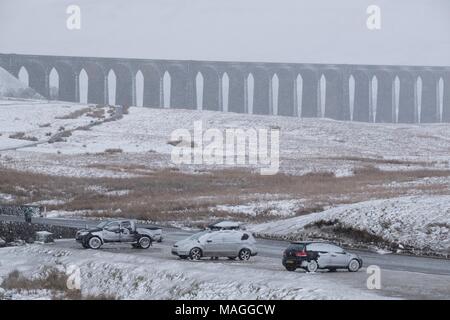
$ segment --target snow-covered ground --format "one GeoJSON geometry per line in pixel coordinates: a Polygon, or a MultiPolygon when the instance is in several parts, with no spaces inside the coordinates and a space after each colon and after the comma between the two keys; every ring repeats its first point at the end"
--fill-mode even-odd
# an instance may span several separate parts
{"type": "MultiPolygon", "coordinates": [[[[325,119],[302,119],[290,117],[248,115],[190,110],[155,109],[132,107],[122,120],[105,123],[88,130],[76,130],[65,141],[51,144],[43,144],[4,154],[15,159],[15,168],[54,174],[79,175],[92,175],[95,170],[89,166],[93,162],[85,155],[101,153],[108,149],[116,149],[125,152],[126,162],[150,168],[177,167],[170,161],[170,154],[173,148],[168,142],[173,131],[182,128],[193,131],[194,121],[203,120],[203,129],[214,128],[221,130],[228,128],[254,129],[263,128],[270,129],[277,128],[281,130],[280,145],[281,171],[293,174],[323,171],[332,172],[339,176],[351,175],[354,168],[370,165],[386,170],[409,170],[427,168],[449,169],[450,127],[446,124],[430,124],[414,125],[392,124],[375,124],[351,122],[342,122],[325,119]],[[58,161],[52,156],[57,153],[62,161],[58,161]]],[[[10,147],[18,142],[7,138],[11,132],[22,131],[31,136],[42,137],[49,131],[63,126],[86,124],[86,117],[62,120],[59,116],[87,106],[55,102],[47,103],[33,101],[25,102],[21,101],[3,100],[0,104],[3,115],[0,119],[0,149],[10,147]],[[49,128],[41,127],[50,124],[49,128]]],[[[205,170],[216,168],[206,165],[195,165],[194,169],[205,170]]],[[[12,164],[2,160],[2,164],[8,167],[12,164]]],[[[102,169],[96,169],[103,176],[102,169]]],[[[117,165],[119,161],[113,161],[117,165]]]]}
{"type": "MultiPolygon", "coordinates": [[[[221,260],[214,262],[207,260],[197,262],[183,261],[171,256],[168,248],[154,248],[147,252],[133,252],[141,254],[107,252],[108,250],[96,251],[66,248],[56,245],[28,245],[21,247],[0,249],[0,277],[6,277],[11,271],[16,270],[31,278],[41,273],[43,268],[53,267],[62,270],[79,270],[82,295],[97,296],[101,295],[112,296],[119,299],[289,299],[379,299],[384,297],[368,290],[364,290],[321,274],[292,273],[284,271],[278,259],[255,258],[247,262],[221,260]]],[[[49,298],[47,292],[42,292],[42,296],[30,296],[27,298],[49,298]]],[[[347,272],[345,276],[355,276],[347,272]]],[[[59,243],[68,243],[64,240],[59,243]]]]}
{"type": "Polygon", "coordinates": [[[288,219],[250,226],[248,229],[257,234],[275,237],[292,238],[299,238],[312,235],[321,236],[317,229],[310,227],[317,222],[329,222],[333,225],[357,229],[382,238],[386,242],[401,248],[409,247],[413,249],[431,253],[450,254],[450,196],[417,196],[369,201],[353,204],[340,206],[320,212],[288,219]]]}

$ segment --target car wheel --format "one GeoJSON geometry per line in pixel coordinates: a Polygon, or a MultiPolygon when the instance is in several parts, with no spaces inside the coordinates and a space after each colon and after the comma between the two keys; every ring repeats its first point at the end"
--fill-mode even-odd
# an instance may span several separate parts
{"type": "Polygon", "coordinates": [[[138,244],[140,248],[144,249],[148,249],[151,246],[152,242],[151,238],[146,236],[143,236],[138,240],[138,244]]]}
{"type": "Polygon", "coordinates": [[[93,236],[95,237],[91,237],[88,242],[88,247],[92,249],[99,249],[101,247],[102,243],[101,239],[99,237],[93,236]]]}
{"type": "Polygon", "coordinates": [[[310,261],[309,261],[306,268],[308,272],[316,272],[318,268],[318,264],[317,261],[313,260],[312,260],[310,261]]]}
{"type": "Polygon", "coordinates": [[[348,270],[351,272],[357,272],[360,268],[360,264],[358,260],[354,259],[352,259],[349,264],[348,266],[348,270]]]}
{"type": "Polygon", "coordinates": [[[199,260],[202,256],[202,251],[201,249],[196,247],[196,248],[191,249],[189,256],[191,260],[199,260]]]}
{"type": "Polygon", "coordinates": [[[292,266],[286,266],[286,268],[285,266],[286,270],[292,272],[296,270],[296,267],[292,266]]]}
{"type": "Polygon", "coordinates": [[[239,259],[242,260],[249,260],[251,256],[251,251],[248,249],[241,249],[239,253],[239,259]]]}

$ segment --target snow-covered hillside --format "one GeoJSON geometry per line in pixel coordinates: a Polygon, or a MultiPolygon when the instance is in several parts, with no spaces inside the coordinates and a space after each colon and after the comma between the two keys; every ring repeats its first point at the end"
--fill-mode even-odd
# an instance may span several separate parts
{"type": "MultiPolygon", "coordinates": [[[[450,254],[450,196],[414,196],[389,199],[369,201],[349,205],[345,205],[308,215],[251,226],[250,230],[261,235],[294,239],[300,239],[304,237],[333,235],[336,230],[332,228],[337,226],[341,230],[347,228],[358,230],[373,236],[382,238],[385,242],[399,248],[409,248],[415,250],[445,254],[450,254]]],[[[340,234],[342,240],[345,235],[340,234]]]]}
{"type": "MultiPolygon", "coordinates": [[[[132,107],[122,120],[102,124],[89,130],[76,130],[63,142],[44,144],[31,148],[27,148],[9,156],[20,159],[22,169],[37,168],[35,161],[39,161],[39,165],[57,153],[71,157],[64,162],[64,166],[83,167],[83,160],[79,157],[89,153],[101,153],[108,149],[122,150],[127,156],[127,162],[151,168],[175,167],[170,160],[170,154],[173,148],[168,142],[173,131],[182,128],[193,131],[194,121],[203,120],[203,129],[214,128],[221,130],[228,128],[253,128],[280,129],[280,161],[281,171],[292,174],[302,174],[310,172],[332,172],[339,176],[352,175],[354,168],[373,166],[385,170],[407,170],[436,168],[441,169],[449,169],[450,129],[449,124],[411,125],[389,124],[374,124],[336,121],[325,119],[302,119],[290,117],[247,115],[205,111],[156,109],[132,107]]],[[[36,134],[36,124],[43,125],[47,122],[53,127],[60,125],[56,116],[65,110],[80,108],[73,104],[53,103],[36,106],[36,102],[22,103],[24,102],[2,101],[0,106],[8,115],[1,118],[0,133],[3,137],[0,143],[0,149],[10,146],[11,142],[3,138],[12,130],[23,130],[27,133],[36,134]]],[[[194,169],[209,170],[213,166],[197,165],[194,169]]]]}
{"type": "Polygon", "coordinates": [[[27,86],[4,69],[0,67],[0,97],[3,96],[22,98],[33,98],[38,99],[42,97],[32,89],[27,86]]]}

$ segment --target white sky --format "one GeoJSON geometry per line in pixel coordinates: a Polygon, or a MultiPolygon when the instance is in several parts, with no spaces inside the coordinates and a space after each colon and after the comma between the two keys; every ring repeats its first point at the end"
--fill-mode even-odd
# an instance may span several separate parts
{"type": "Polygon", "coordinates": [[[0,53],[52,54],[61,55],[198,60],[256,61],[378,64],[433,65],[450,65],[450,0],[256,0],[44,0],[0,0],[0,53]],[[66,28],[66,8],[70,3],[81,6],[82,30],[70,31],[66,28]],[[366,8],[373,3],[381,7],[382,28],[378,31],[369,31],[366,26],[366,8]]]}

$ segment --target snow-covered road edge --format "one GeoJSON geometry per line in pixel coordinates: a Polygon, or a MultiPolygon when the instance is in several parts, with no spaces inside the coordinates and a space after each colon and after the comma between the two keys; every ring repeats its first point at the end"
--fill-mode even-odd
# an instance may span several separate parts
{"type": "Polygon", "coordinates": [[[278,261],[267,259],[268,269],[262,267],[253,260],[245,263],[237,262],[212,263],[206,260],[199,262],[184,261],[169,258],[171,252],[154,253],[156,256],[147,256],[99,251],[68,249],[57,248],[51,245],[29,245],[22,247],[0,249],[0,277],[4,277],[13,270],[17,270],[31,277],[45,267],[56,267],[80,271],[81,279],[81,290],[83,295],[97,296],[102,295],[113,296],[119,299],[273,299],[379,299],[384,297],[326,279],[319,274],[291,273],[281,269],[278,261]],[[275,270],[270,271],[272,262],[275,270]]]}

